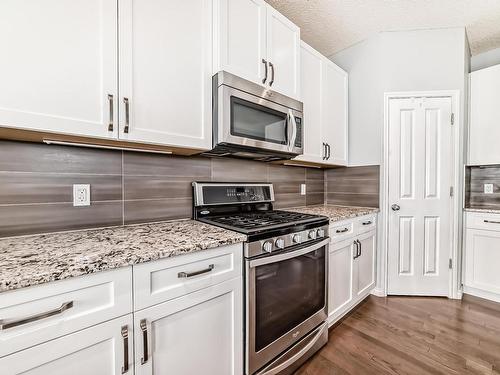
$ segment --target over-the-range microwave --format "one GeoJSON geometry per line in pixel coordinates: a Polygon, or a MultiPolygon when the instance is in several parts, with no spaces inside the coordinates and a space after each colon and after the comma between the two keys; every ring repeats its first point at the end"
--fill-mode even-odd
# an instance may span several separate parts
{"type": "Polygon", "coordinates": [[[290,159],[303,153],[303,103],[269,89],[224,71],[220,71],[213,76],[213,149],[204,155],[217,156],[230,156],[248,158],[267,161],[290,159]]]}

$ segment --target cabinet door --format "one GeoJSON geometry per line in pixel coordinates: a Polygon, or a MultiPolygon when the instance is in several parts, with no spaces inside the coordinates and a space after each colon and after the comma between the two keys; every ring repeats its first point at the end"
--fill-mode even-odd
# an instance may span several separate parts
{"type": "Polygon", "coordinates": [[[120,4],[119,25],[120,51],[120,138],[124,140],[208,150],[211,146],[211,116],[212,30],[212,0],[193,0],[189,1],[177,0],[162,1],[150,0],[121,0],[120,4]]]}
{"type": "Polygon", "coordinates": [[[127,315],[60,338],[30,348],[5,357],[0,358],[0,373],[4,375],[24,374],[29,375],[89,375],[110,375],[133,374],[132,327],[132,315],[127,315]]]}
{"type": "Polygon", "coordinates": [[[1,0],[0,5],[0,46],[4,54],[0,61],[0,126],[50,132],[110,138],[117,137],[117,125],[110,126],[116,118],[117,84],[117,37],[116,0],[78,0],[61,2],[57,0],[1,0]]]}
{"type": "Polygon", "coordinates": [[[239,277],[158,305],[139,311],[135,313],[135,331],[136,375],[161,375],[166,374],[187,375],[197,374],[212,375],[237,375],[243,372],[243,345],[242,278],[239,277]]]}
{"type": "Polygon", "coordinates": [[[356,284],[355,288],[357,297],[362,298],[370,292],[375,285],[375,262],[376,240],[376,236],[375,231],[358,236],[358,240],[361,245],[360,252],[360,256],[355,260],[356,276],[355,280],[356,284]]]}
{"type": "Polygon", "coordinates": [[[266,65],[262,61],[266,56],[266,4],[264,0],[216,0],[217,7],[216,11],[215,42],[215,58],[219,61],[214,65],[213,75],[218,71],[223,70],[262,85],[265,74],[266,65]]]}
{"type": "Polygon", "coordinates": [[[500,298],[500,274],[498,265],[500,264],[500,232],[495,231],[472,229],[468,229],[466,233],[466,251],[465,265],[466,269],[465,276],[465,286],[496,294],[497,298],[500,298]]]}
{"type": "Polygon", "coordinates": [[[347,165],[348,159],[348,74],[326,58],[325,58],[322,73],[322,92],[321,96],[322,106],[322,118],[323,136],[324,142],[329,145],[330,153],[326,163],[336,165],[347,165]]]}
{"type": "Polygon", "coordinates": [[[323,161],[324,153],[321,124],[321,71],[322,61],[324,57],[305,43],[301,41],[301,94],[304,105],[303,113],[304,119],[304,154],[296,158],[300,160],[319,163],[323,161]]]}
{"type": "Polygon", "coordinates": [[[267,10],[267,59],[270,64],[269,74],[270,79],[267,83],[276,91],[293,98],[300,99],[300,29],[284,16],[268,5],[267,10]]]}
{"type": "Polygon", "coordinates": [[[353,300],[354,272],[354,240],[347,240],[333,245],[330,251],[329,258],[329,293],[328,302],[329,320],[331,322],[348,310],[353,300]]]}
{"type": "Polygon", "coordinates": [[[470,74],[470,120],[469,143],[469,164],[477,165],[486,164],[496,164],[500,163],[500,149],[498,146],[498,139],[500,139],[500,64],[499,65],[476,71],[470,74]]]}

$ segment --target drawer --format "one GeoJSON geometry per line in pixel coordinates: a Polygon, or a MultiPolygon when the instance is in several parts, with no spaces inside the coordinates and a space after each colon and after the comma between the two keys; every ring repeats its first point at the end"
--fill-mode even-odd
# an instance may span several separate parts
{"type": "Polygon", "coordinates": [[[466,217],[466,227],[472,229],[480,229],[487,230],[500,231],[500,214],[481,213],[471,212],[467,212],[466,217]]]}
{"type": "Polygon", "coordinates": [[[242,275],[242,260],[243,252],[242,243],[170,258],[136,266],[134,266],[134,307],[135,311],[199,290],[242,275]]]}
{"type": "Polygon", "coordinates": [[[354,230],[356,234],[359,234],[368,232],[376,228],[377,220],[377,215],[367,215],[356,219],[354,223],[354,230]]]}
{"type": "Polygon", "coordinates": [[[0,295],[0,318],[2,327],[0,329],[0,358],[8,354],[82,329],[116,317],[128,314],[132,311],[132,276],[131,267],[93,274],[2,293],[0,295]]]}
{"type": "Polygon", "coordinates": [[[330,237],[332,242],[337,242],[342,241],[351,237],[354,235],[354,223],[352,219],[348,221],[344,221],[336,223],[330,225],[330,237]]]}

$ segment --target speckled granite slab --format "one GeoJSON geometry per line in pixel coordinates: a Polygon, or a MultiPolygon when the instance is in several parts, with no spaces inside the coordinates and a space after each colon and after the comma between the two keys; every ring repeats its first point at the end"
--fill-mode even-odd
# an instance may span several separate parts
{"type": "Polygon", "coordinates": [[[344,220],[380,212],[378,208],[371,208],[348,206],[324,205],[316,205],[287,210],[291,211],[310,214],[321,215],[330,218],[330,222],[336,222],[344,220]]]}
{"type": "Polygon", "coordinates": [[[0,292],[101,271],[184,254],[236,243],[243,242],[247,237],[241,234],[191,220],[176,221],[79,231],[6,238],[0,240],[0,292]]]}
{"type": "Polygon", "coordinates": [[[478,208],[464,208],[464,211],[468,212],[487,213],[496,214],[500,214],[500,209],[496,209],[478,208]]]}

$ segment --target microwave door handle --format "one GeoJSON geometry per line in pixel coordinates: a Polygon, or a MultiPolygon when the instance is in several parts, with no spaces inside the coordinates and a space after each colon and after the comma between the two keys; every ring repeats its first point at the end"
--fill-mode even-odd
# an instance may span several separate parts
{"type": "Polygon", "coordinates": [[[293,125],[292,130],[292,134],[290,138],[289,146],[289,150],[292,151],[295,145],[295,143],[297,135],[297,126],[296,122],[295,117],[293,114],[292,110],[289,110],[289,115],[288,113],[289,120],[289,124],[293,125]]]}
{"type": "Polygon", "coordinates": [[[286,130],[286,144],[288,148],[289,150],[291,146],[292,133],[291,135],[291,132],[292,131],[291,124],[291,120],[290,113],[288,113],[286,117],[286,123],[285,128],[286,126],[285,132],[286,130]]]}

